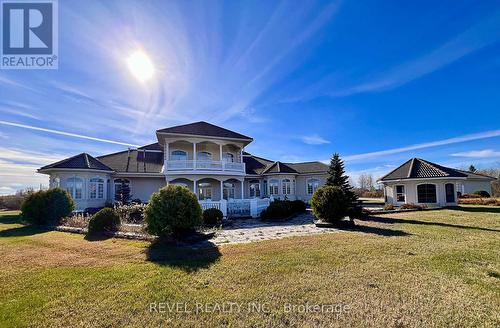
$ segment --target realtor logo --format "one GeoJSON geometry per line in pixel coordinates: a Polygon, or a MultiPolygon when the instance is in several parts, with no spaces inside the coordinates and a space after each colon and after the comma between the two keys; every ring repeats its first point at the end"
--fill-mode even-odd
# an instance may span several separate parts
{"type": "Polygon", "coordinates": [[[57,2],[52,0],[0,0],[1,8],[1,56],[0,67],[3,69],[58,69],[57,19],[57,2]]]}

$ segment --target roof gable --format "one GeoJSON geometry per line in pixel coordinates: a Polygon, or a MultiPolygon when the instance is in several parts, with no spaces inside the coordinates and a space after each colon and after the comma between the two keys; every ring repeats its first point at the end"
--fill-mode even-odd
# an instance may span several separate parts
{"type": "Polygon", "coordinates": [[[443,178],[447,178],[451,177],[458,178],[466,178],[468,175],[458,170],[452,168],[446,167],[418,158],[412,158],[384,176],[379,180],[381,181],[410,179],[443,178]]]}
{"type": "Polygon", "coordinates": [[[41,168],[40,170],[53,169],[55,168],[60,169],[89,169],[94,170],[113,171],[112,169],[97,159],[86,153],[82,153],[75,156],[62,160],[58,162],[47,165],[41,168]]]}
{"type": "Polygon", "coordinates": [[[157,129],[157,133],[167,133],[180,134],[191,135],[204,136],[236,139],[253,140],[252,138],[241,134],[218,126],[202,121],[198,122],[166,128],[158,130],[157,129]]]}

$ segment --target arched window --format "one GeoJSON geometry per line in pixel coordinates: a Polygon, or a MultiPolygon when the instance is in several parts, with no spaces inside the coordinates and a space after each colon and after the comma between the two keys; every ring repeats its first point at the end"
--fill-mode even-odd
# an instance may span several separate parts
{"type": "Polygon", "coordinates": [[[230,199],[234,199],[235,197],[235,184],[230,182],[226,182],[224,183],[223,184],[223,198],[227,200],[230,199]]]}
{"type": "Polygon", "coordinates": [[[71,177],[66,180],[66,189],[71,196],[75,199],[82,199],[83,195],[83,179],[76,177],[71,177]]]}
{"type": "Polygon", "coordinates": [[[282,190],[284,195],[288,195],[291,194],[291,180],[289,179],[283,179],[282,182],[282,190]]]}
{"type": "Polygon", "coordinates": [[[312,195],[319,187],[319,180],[317,179],[309,179],[307,182],[307,194],[312,195]]]}
{"type": "Polygon", "coordinates": [[[201,200],[211,199],[212,197],[212,185],[209,183],[199,183],[198,186],[198,198],[201,200]]]}
{"type": "Polygon", "coordinates": [[[224,152],[223,158],[225,162],[230,163],[234,162],[234,155],[232,153],[226,152],[225,154],[224,152]]]}
{"type": "Polygon", "coordinates": [[[250,197],[252,198],[256,198],[260,197],[260,182],[257,180],[252,180],[249,185],[250,193],[250,197]]]}
{"type": "Polygon", "coordinates": [[[90,179],[89,188],[89,198],[92,199],[103,199],[104,197],[104,181],[102,178],[96,177],[97,178],[92,178],[90,179]]]}
{"type": "Polygon", "coordinates": [[[278,195],[279,193],[278,184],[279,186],[279,181],[275,179],[271,179],[273,180],[269,180],[268,187],[269,185],[269,195],[278,195]]]}
{"type": "Polygon", "coordinates": [[[209,152],[203,151],[201,151],[197,153],[197,160],[204,161],[211,161],[212,159],[212,154],[209,152]]]}
{"type": "Polygon", "coordinates": [[[173,160],[187,160],[187,153],[185,151],[181,150],[175,150],[171,152],[171,156],[170,159],[173,160]]]}
{"type": "Polygon", "coordinates": [[[432,184],[421,184],[417,186],[417,197],[418,203],[437,203],[436,185],[432,184]]]}

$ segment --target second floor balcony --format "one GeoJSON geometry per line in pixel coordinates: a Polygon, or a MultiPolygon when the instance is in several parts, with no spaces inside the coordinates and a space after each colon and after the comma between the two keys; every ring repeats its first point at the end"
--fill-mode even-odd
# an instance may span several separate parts
{"type": "Polygon", "coordinates": [[[245,165],[242,154],[243,150],[243,144],[234,144],[236,143],[220,140],[176,140],[175,141],[165,140],[164,159],[164,172],[167,173],[204,172],[240,174],[245,174],[245,165]]]}

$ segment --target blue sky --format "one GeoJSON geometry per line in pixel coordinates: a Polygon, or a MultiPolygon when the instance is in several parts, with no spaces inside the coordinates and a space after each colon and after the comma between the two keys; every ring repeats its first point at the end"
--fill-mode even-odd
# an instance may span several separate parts
{"type": "Polygon", "coordinates": [[[341,153],[353,178],[365,171],[379,176],[411,157],[420,157],[454,167],[499,167],[500,161],[500,3],[496,1],[335,1],[331,2],[297,1],[106,1],[59,1],[59,70],[0,70],[0,195],[47,182],[47,177],[33,173],[40,166],[84,151],[96,156],[126,148],[113,142],[137,145],[155,142],[154,130],[168,126],[203,120],[252,136],[255,140],[246,150],[262,157],[285,161],[327,160],[333,151],[341,153]],[[143,84],[133,77],[125,65],[127,57],[138,48],[148,54],[155,66],[155,78],[143,84]],[[91,137],[86,139],[67,134],[91,137]]]}

